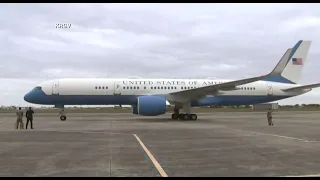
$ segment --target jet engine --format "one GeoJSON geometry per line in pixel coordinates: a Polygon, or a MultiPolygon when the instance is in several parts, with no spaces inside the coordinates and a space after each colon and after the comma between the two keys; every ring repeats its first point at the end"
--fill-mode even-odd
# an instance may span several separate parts
{"type": "Polygon", "coordinates": [[[167,106],[167,102],[165,97],[159,96],[141,96],[137,97],[137,105],[134,105],[133,108],[133,114],[141,115],[146,116],[155,116],[163,114],[167,113],[166,112],[167,106]]]}

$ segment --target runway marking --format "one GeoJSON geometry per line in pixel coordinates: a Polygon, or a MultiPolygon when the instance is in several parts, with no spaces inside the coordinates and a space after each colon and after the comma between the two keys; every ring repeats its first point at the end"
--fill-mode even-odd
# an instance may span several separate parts
{"type": "MultiPolygon", "coordinates": [[[[111,134],[126,135],[134,135],[130,133],[118,133],[106,132],[100,131],[102,132],[90,131],[92,132],[88,131],[80,131],[76,130],[66,131],[51,131],[50,129],[50,132],[55,132],[70,133],[86,133],[91,134],[89,133],[94,134],[111,134]]],[[[46,131],[40,131],[43,132],[48,132],[46,131]]],[[[39,130],[38,132],[40,132],[39,130]]]]}
{"type": "Polygon", "coordinates": [[[141,146],[147,154],[154,165],[162,177],[168,177],[168,176],[161,166],[151,153],[140,139],[136,134],[133,134],[137,140],[139,142],[141,146]]]}
{"type": "Polygon", "coordinates": [[[296,175],[282,176],[279,177],[320,177],[320,174],[316,174],[310,175],[312,174],[308,175],[296,175]]]}
{"type": "Polygon", "coordinates": [[[304,139],[292,137],[279,135],[266,133],[262,133],[251,131],[243,130],[239,129],[227,128],[230,129],[240,131],[251,133],[255,134],[266,135],[277,137],[289,139],[297,140],[305,142],[318,142],[320,141],[315,141],[304,139]]]}

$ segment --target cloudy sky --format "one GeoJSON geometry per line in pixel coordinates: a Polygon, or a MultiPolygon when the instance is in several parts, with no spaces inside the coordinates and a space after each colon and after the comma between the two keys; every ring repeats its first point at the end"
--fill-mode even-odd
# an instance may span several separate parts
{"type": "MultiPolygon", "coordinates": [[[[264,74],[269,72],[277,63],[287,48],[292,47],[299,39],[312,40],[307,62],[299,83],[303,84],[320,82],[319,74],[320,64],[317,58],[320,54],[320,4],[196,4],[36,4],[1,4],[0,9],[0,82],[2,86],[0,90],[0,105],[28,105],[23,99],[24,94],[37,84],[47,79],[67,77],[120,77],[137,76],[149,78],[200,78],[213,77],[235,79],[264,74]],[[66,23],[71,24],[71,28],[65,29],[58,29],[54,26],[58,23],[66,23]]],[[[280,101],[279,104],[313,103],[320,103],[320,90],[315,90],[302,96],[280,101]]]]}

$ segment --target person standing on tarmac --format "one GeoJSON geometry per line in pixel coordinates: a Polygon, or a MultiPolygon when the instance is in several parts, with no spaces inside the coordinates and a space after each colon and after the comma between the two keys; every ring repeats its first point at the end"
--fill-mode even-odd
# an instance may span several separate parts
{"type": "Polygon", "coordinates": [[[33,129],[33,116],[34,112],[31,108],[30,106],[29,108],[26,112],[26,116],[27,120],[26,125],[26,130],[30,121],[31,129],[33,129]]]}
{"type": "Polygon", "coordinates": [[[17,118],[16,125],[16,129],[19,129],[20,126],[20,130],[21,129],[25,128],[23,126],[23,111],[22,111],[20,106],[17,112],[16,111],[17,118]]]}
{"type": "Polygon", "coordinates": [[[270,107],[267,113],[267,117],[269,126],[273,126],[272,115],[272,111],[270,107]]]}

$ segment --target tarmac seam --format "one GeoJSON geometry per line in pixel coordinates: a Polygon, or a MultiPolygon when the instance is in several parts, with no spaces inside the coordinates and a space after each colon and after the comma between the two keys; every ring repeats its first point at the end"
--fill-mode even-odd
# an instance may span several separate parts
{"type": "Polygon", "coordinates": [[[168,177],[167,173],[166,173],[158,162],[154,157],[152,154],[147,148],[141,140],[136,134],[133,134],[133,135],[137,140],[141,146],[152,162],[162,177],[168,177]]]}
{"type": "Polygon", "coordinates": [[[320,141],[315,141],[304,139],[292,137],[279,135],[266,133],[262,133],[251,131],[244,130],[231,128],[227,128],[229,129],[239,131],[246,132],[254,134],[265,135],[277,137],[289,139],[297,140],[305,142],[318,142],[320,141]]]}
{"type": "MultiPolygon", "coordinates": [[[[109,158],[110,156],[109,161],[109,174],[111,178],[112,174],[112,138],[109,138],[109,156],[110,154],[109,158]]],[[[112,129],[112,121],[110,121],[110,125],[112,129]]],[[[112,134],[111,135],[112,137],[112,134]]]]}
{"type": "MultiPolygon", "coordinates": [[[[122,135],[134,135],[130,133],[116,133],[108,132],[104,132],[100,131],[102,132],[94,131],[74,131],[70,130],[72,131],[36,131],[39,132],[55,132],[70,133],[84,133],[91,134],[89,133],[94,134],[110,134],[110,135],[114,134],[117,135],[115,134],[122,135]]],[[[9,130],[8,132],[10,132],[9,130]]]]}
{"type": "Polygon", "coordinates": [[[283,176],[279,176],[282,177],[320,177],[320,174],[310,174],[308,175],[295,175],[283,176]]]}

